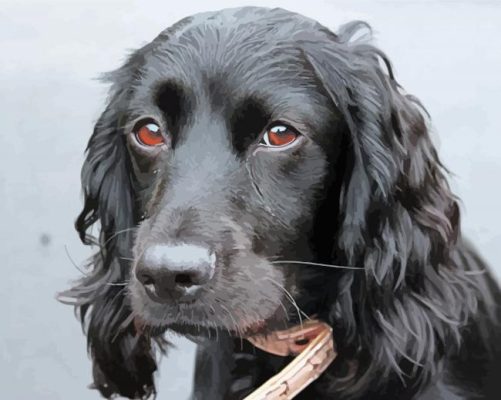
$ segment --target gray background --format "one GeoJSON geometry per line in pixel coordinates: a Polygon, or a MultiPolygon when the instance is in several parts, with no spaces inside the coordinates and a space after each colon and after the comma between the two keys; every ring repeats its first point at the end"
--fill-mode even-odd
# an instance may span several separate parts
{"type": "MultiPolygon", "coordinates": [[[[128,51],[146,43],[167,26],[184,16],[200,11],[243,5],[281,6],[316,18],[334,30],[340,23],[363,18],[374,26],[377,43],[391,56],[398,79],[408,91],[418,96],[430,111],[436,129],[435,138],[444,162],[455,174],[451,181],[455,191],[462,199],[463,228],[501,277],[501,219],[499,212],[501,161],[500,108],[501,86],[501,1],[260,1],[104,1],[90,0],[74,2],[46,1],[0,1],[0,255],[2,275],[0,279],[0,399],[95,399],[98,394],[85,388],[91,379],[84,338],[70,308],[56,303],[53,296],[79,275],[65,251],[80,266],[90,252],[79,243],[72,226],[81,204],[79,173],[85,145],[105,100],[106,88],[94,79],[99,73],[118,67],[128,51]],[[43,244],[43,236],[49,239],[48,245],[43,244]]],[[[174,339],[178,346],[164,362],[159,375],[160,399],[184,399],[190,391],[194,347],[182,339],[174,339]]]]}

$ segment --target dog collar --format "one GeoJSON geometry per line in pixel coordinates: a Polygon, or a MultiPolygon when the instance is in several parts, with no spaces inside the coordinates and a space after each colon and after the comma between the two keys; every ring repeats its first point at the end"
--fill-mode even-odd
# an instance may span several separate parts
{"type": "Polygon", "coordinates": [[[249,395],[243,400],[283,400],[292,399],[321,375],[337,356],[332,333],[332,327],[322,322],[314,320],[310,320],[302,324],[283,331],[276,331],[268,335],[256,335],[245,338],[256,347],[271,354],[282,356],[295,355],[296,357],[282,370],[249,395]]]}

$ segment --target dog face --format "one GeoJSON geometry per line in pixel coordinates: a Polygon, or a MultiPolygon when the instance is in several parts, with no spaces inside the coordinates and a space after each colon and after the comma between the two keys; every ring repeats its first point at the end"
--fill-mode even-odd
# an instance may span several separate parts
{"type": "Polygon", "coordinates": [[[389,60],[360,33],[369,27],[361,22],[346,24],[336,35],[309,18],[282,10],[250,7],[197,15],[180,21],[131,56],[123,67],[107,76],[112,83],[109,103],[96,125],[82,171],[85,205],[75,224],[85,244],[99,243],[100,252],[91,260],[92,272],[65,294],[79,307],[87,332],[94,365],[94,380],[101,393],[140,397],[154,393],[153,372],[157,369],[151,344],[167,327],[192,336],[222,330],[238,336],[277,329],[296,322],[303,313],[333,325],[340,352],[336,365],[339,385],[331,393],[362,393],[374,384],[373,376],[416,376],[416,367],[425,381],[435,373],[451,337],[460,338],[461,322],[474,313],[481,292],[463,266],[471,257],[458,254],[459,210],[429,135],[423,109],[415,98],[404,93],[394,78],[389,60]],[[101,232],[96,241],[87,232],[98,220],[101,232]],[[317,264],[346,267],[324,269],[317,264]],[[138,330],[134,320],[150,330],[138,330]]]}
{"type": "Polygon", "coordinates": [[[312,260],[315,256],[311,243],[315,215],[325,196],[325,188],[335,161],[334,154],[341,137],[340,126],[341,117],[332,106],[332,101],[316,78],[296,41],[275,30],[272,20],[248,27],[242,24],[223,24],[217,19],[211,23],[184,27],[179,35],[160,40],[144,57],[140,76],[131,88],[124,122],[128,153],[133,165],[135,189],[143,218],[135,238],[130,293],[134,312],[148,325],[174,327],[185,333],[190,326],[222,328],[241,333],[260,327],[287,323],[291,305],[288,296],[295,296],[298,289],[295,271],[301,267],[272,262],[288,260],[312,260]]]}

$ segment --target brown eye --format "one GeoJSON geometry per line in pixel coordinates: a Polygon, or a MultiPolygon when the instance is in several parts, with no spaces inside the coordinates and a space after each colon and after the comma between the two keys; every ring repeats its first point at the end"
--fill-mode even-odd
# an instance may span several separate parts
{"type": "Polygon", "coordinates": [[[293,142],[298,138],[299,134],[291,128],[285,125],[275,125],[268,129],[265,133],[262,139],[261,144],[265,145],[269,147],[281,147],[289,144],[293,142]]]}
{"type": "Polygon", "coordinates": [[[135,137],[139,143],[145,146],[157,146],[165,143],[165,141],[160,128],[159,125],[153,122],[149,122],[138,125],[137,129],[135,129],[135,137]]]}

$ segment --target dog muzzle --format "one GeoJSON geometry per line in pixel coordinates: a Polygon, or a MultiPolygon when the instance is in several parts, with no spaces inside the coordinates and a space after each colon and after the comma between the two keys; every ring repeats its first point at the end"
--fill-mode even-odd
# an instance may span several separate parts
{"type": "Polygon", "coordinates": [[[314,320],[310,320],[302,324],[286,330],[273,332],[267,335],[256,335],[245,338],[256,347],[271,354],[282,356],[297,356],[284,369],[270,379],[243,400],[281,400],[292,399],[320,376],[337,356],[333,339],[332,328],[328,325],[322,322],[314,320]]]}

